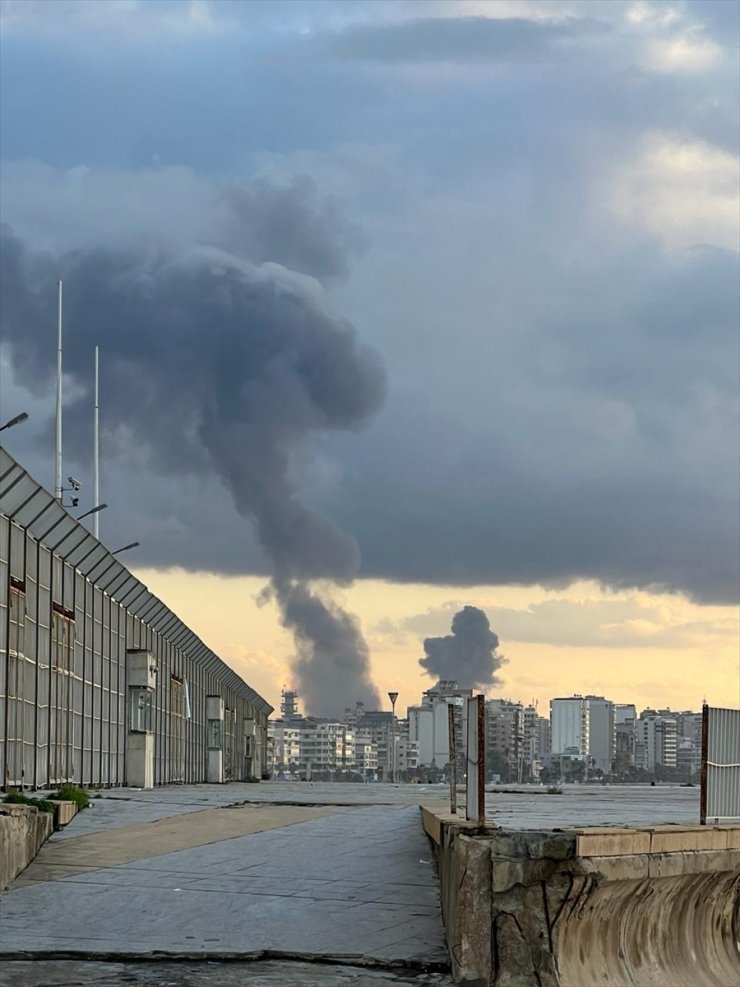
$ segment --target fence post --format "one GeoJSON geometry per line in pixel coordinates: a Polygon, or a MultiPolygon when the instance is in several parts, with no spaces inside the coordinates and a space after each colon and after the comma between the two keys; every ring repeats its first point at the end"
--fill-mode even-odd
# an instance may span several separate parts
{"type": "Polygon", "coordinates": [[[477,721],[478,741],[477,762],[478,784],[478,826],[481,833],[485,828],[485,707],[485,697],[480,693],[477,697],[477,721]]]}
{"type": "Polygon", "coordinates": [[[704,703],[702,709],[701,742],[700,796],[700,825],[706,825],[707,811],[708,754],[709,710],[708,704],[704,703]]]}
{"type": "Polygon", "coordinates": [[[457,814],[457,779],[456,775],[457,757],[457,752],[456,737],[454,715],[454,708],[452,704],[448,704],[448,717],[449,751],[450,785],[450,798],[451,814],[457,814]]]}

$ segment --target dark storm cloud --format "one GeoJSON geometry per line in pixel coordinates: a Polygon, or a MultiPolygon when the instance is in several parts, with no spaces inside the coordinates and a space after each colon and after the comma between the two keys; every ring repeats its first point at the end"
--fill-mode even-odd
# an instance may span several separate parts
{"type": "Polygon", "coordinates": [[[515,18],[457,17],[453,18],[423,18],[388,24],[368,24],[350,27],[330,41],[323,41],[329,51],[346,58],[388,63],[455,62],[483,62],[512,59],[521,60],[536,59],[553,52],[557,43],[563,39],[604,32],[607,26],[595,21],[574,18],[556,21],[535,21],[515,18]]]}
{"type": "MultiPolygon", "coordinates": [[[[319,285],[275,265],[259,267],[212,248],[189,247],[181,254],[103,249],[75,252],[56,259],[26,254],[20,241],[4,229],[1,253],[3,341],[8,345],[19,380],[32,388],[51,376],[53,352],[47,341],[57,275],[65,281],[66,373],[85,386],[93,346],[101,341],[105,354],[101,386],[110,418],[123,423],[151,452],[157,469],[165,473],[216,470],[230,491],[238,511],[255,522],[257,538],[272,568],[271,593],[279,603],[284,624],[294,631],[299,650],[296,674],[309,711],[323,714],[359,699],[376,706],[377,693],[369,678],[368,652],[357,622],[328,598],[310,590],[311,579],[348,584],[358,572],[359,554],[355,541],[329,520],[303,504],[291,479],[291,459],[311,438],[327,430],[357,428],[378,409],[384,397],[384,373],[377,355],[358,342],[353,327],[325,312],[319,285]]],[[[79,399],[68,408],[67,433],[75,442],[77,417],[88,412],[79,399]]]]}
{"type": "Polygon", "coordinates": [[[229,217],[223,230],[224,246],[236,254],[248,257],[257,263],[275,260],[291,269],[323,279],[348,274],[348,257],[357,252],[363,241],[358,227],[347,222],[331,199],[318,200],[313,184],[306,178],[296,178],[289,186],[277,186],[264,180],[258,180],[242,187],[227,187],[222,194],[228,208],[229,217]]]}
{"type": "MultiPolygon", "coordinates": [[[[17,160],[3,168],[3,214],[29,244],[56,250],[141,241],[151,256],[140,264],[157,282],[153,243],[164,240],[164,259],[208,243],[255,263],[276,262],[332,283],[334,298],[385,355],[392,373],[389,399],[369,430],[349,436],[317,428],[299,464],[302,501],[353,534],[361,547],[363,576],[447,584],[506,583],[561,585],[585,577],[618,586],[666,586],[702,601],[733,602],[739,594],[737,253],[726,249],[737,220],[736,4],[699,2],[676,5],[544,4],[532,16],[555,18],[573,9],[610,21],[610,30],[577,23],[426,20],[438,5],[330,5],[298,26],[279,4],[279,30],[264,35],[246,13],[249,32],[194,33],[143,58],[132,35],[110,60],[84,58],[84,14],[59,44],[8,35],[2,57],[3,153],[17,160]],[[280,190],[232,184],[245,168],[282,177],[309,172],[319,191],[342,195],[342,209],[361,224],[370,245],[339,286],[358,240],[333,207],[288,178],[280,190]],[[656,42],[674,53],[676,65],[656,62],[656,42]]],[[[143,562],[227,572],[265,572],[265,551],[245,540],[245,526],[216,479],[189,409],[159,408],[173,441],[152,450],[140,443],[132,466],[119,406],[104,412],[104,470],[119,504],[103,526],[126,541],[141,534],[143,562]]],[[[46,310],[48,351],[34,354],[16,374],[50,401],[53,312],[46,310]]],[[[81,462],[89,463],[89,419],[79,404],[68,417],[81,462]]],[[[3,434],[26,462],[31,425],[3,434]]],[[[138,376],[116,360],[138,402],[138,376]]]]}
{"type": "Polygon", "coordinates": [[[491,630],[489,620],[483,611],[473,606],[465,606],[452,619],[452,634],[441,637],[427,637],[423,643],[425,655],[418,661],[426,673],[436,680],[455,680],[462,688],[489,687],[497,684],[495,673],[505,660],[498,653],[499,640],[496,634],[491,630]]]}

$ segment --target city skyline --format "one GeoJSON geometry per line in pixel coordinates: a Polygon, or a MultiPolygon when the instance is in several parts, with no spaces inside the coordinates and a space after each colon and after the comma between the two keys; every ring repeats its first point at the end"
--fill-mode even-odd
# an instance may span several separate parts
{"type": "Polygon", "coordinates": [[[663,706],[637,711],[634,703],[620,703],[599,695],[555,697],[549,701],[549,715],[541,715],[537,707],[501,698],[488,699],[481,707],[472,690],[459,682],[440,680],[407,709],[406,717],[366,708],[361,701],[334,717],[311,717],[301,713],[296,692],[282,690],[279,715],[268,722],[268,757],[272,772],[283,780],[384,781],[418,781],[432,783],[448,780],[454,763],[460,778],[466,773],[465,739],[469,734],[471,708],[484,712],[481,727],[485,740],[485,777],[488,782],[518,783],[581,782],[596,778],[631,784],[662,781],[696,783],[700,769],[705,710],[671,710],[663,706]]]}

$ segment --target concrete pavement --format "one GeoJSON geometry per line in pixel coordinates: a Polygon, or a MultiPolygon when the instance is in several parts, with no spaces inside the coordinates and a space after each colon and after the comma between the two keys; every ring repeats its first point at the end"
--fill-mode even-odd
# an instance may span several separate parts
{"type": "MultiPolygon", "coordinates": [[[[138,806],[152,806],[147,798],[127,799],[118,824],[97,806],[114,807],[117,798],[105,799],[83,813],[43,848],[36,861],[0,900],[0,955],[129,957],[163,954],[197,957],[258,957],[263,953],[298,958],[332,958],[346,963],[433,971],[447,968],[435,869],[416,805],[317,806],[252,804],[233,808],[198,808],[198,794],[183,787],[145,794],[163,797],[158,812],[172,799],[178,813],[144,823],[133,822],[138,806]]],[[[233,786],[214,788],[208,802],[234,795],[233,786]]]]}
{"type": "Polygon", "coordinates": [[[562,786],[562,794],[547,794],[547,788],[535,785],[508,787],[503,791],[488,791],[486,797],[486,816],[505,829],[538,829],[612,825],[645,826],[674,823],[695,824],[699,823],[699,787],[684,787],[676,785],[632,785],[570,784],[562,786]]]}

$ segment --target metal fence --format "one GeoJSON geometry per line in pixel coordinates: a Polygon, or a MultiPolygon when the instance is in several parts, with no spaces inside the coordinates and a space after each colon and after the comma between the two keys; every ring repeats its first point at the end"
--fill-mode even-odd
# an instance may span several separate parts
{"type": "Polygon", "coordinates": [[[0,447],[0,766],[2,787],[48,788],[68,781],[94,787],[126,784],[127,688],[128,651],[147,650],[156,658],[157,672],[153,716],[155,784],[206,781],[206,695],[220,695],[230,713],[229,777],[235,780],[261,777],[263,736],[271,707],[119,562],[0,447]]]}
{"type": "Polygon", "coordinates": [[[701,824],[726,822],[740,819],[740,709],[710,707],[705,704],[702,716],[701,813],[701,824]]]}

